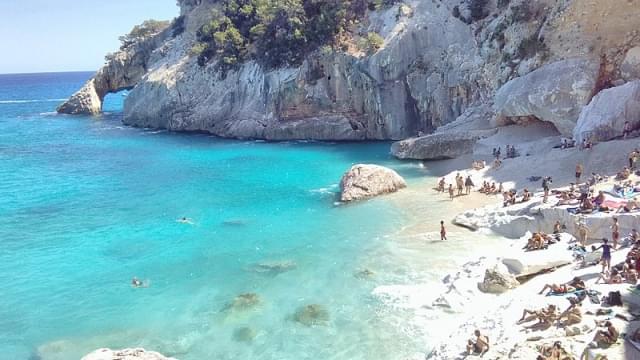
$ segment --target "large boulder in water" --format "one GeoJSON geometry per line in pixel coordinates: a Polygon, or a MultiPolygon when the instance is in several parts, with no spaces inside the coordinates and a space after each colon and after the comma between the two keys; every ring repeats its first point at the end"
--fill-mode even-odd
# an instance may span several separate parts
{"type": "Polygon", "coordinates": [[[407,186],[405,180],[393,170],[380,166],[359,164],[354,166],[343,175],[340,185],[341,187],[341,201],[346,202],[361,200],[383,194],[395,192],[407,186]]]}
{"type": "Polygon", "coordinates": [[[175,359],[166,357],[156,352],[148,351],[140,348],[134,349],[114,350],[103,348],[104,349],[99,349],[83,357],[82,360],[177,360],[175,359]]]}
{"type": "Polygon", "coordinates": [[[516,123],[519,118],[534,118],[553,123],[562,135],[571,136],[582,108],[588,104],[595,89],[599,73],[599,63],[588,59],[575,58],[552,63],[542,67],[524,76],[512,80],[503,85],[497,92],[494,99],[494,108],[497,115],[495,121],[498,126],[516,123]]]}
{"type": "Polygon", "coordinates": [[[595,141],[606,141],[618,136],[622,135],[625,121],[629,121],[634,128],[640,123],[640,79],[617,87],[604,90],[594,97],[590,103],[583,110],[574,131],[574,138],[581,142],[583,138],[589,138],[595,141]]]}
{"type": "Polygon", "coordinates": [[[516,287],[520,284],[516,279],[514,275],[509,272],[505,265],[501,264],[495,264],[493,267],[486,269],[484,278],[482,282],[478,284],[478,288],[483,292],[487,293],[500,294],[516,287]]]}
{"type": "Polygon", "coordinates": [[[261,304],[261,300],[258,294],[252,293],[244,293],[246,294],[241,294],[235,297],[233,301],[227,305],[225,309],[232,312],[238,312],[247,311],[253,309],[261,304]]]}

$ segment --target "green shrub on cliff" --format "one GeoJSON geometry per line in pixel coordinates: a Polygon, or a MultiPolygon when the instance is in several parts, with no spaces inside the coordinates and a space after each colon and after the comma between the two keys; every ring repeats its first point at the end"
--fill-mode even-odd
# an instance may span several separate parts
{"type": "MultiPolygon", "coordinates": [[[[200,28],[197,34],[197,38],[200,44],[197,49],[198,63],[203,66],[216,58],[217,67],[223,74],[242,62],[251,59],[257,60],[264,66],[271,68],[300,64],[307,54],[329,44],[333,44],[340,35],[349,32],[355,23],[366,16],[367,11],[395,3],[398,0],[222,0],[219,10],[213,13],[211,21],[200,28]]],[[[379,46],[380,39],[372,38],[372,45],[379,46]]]]}
{"type": "Polygon", "coordinates": [[[160,21],[151,19],[145,21],[141,24],[136,26],[132,29],[130,33],[120,37],[119,39],[121,43],[121,49],[125,49],[130,46],[134,43],[144,38],[149,36],[154,35],[164,30],[171,25],[171,21],[160,21]]]}

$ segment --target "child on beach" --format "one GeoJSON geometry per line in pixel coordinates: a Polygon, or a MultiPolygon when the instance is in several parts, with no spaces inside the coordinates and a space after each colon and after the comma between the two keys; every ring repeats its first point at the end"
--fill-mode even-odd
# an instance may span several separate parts
{"type": "Polygon", "coordinates": [[[440,223],[441,227],[440,231],[441,241],[447,240],[446,234],[446,230],[444,225],[444,221],[441,221],[440,223]]]}
{"type": "Polygon", "coordinates": [[[450,199],[453,200],[454,198],[454,191],[453,184],[449,184],[448,192],[449,192],[450,199]]]}

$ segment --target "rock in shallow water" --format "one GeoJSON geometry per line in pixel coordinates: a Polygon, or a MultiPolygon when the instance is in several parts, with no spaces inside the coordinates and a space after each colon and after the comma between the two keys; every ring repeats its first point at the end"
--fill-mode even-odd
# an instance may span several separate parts
{"type": "Polygon", "coordinates": [[[294,261],[290,261],[286,260],[287,261],[267,262],[263,262],[256,264],[252,266],[251,270],[255,272],[274,276],[279,274],[293,270],[298,266],[294,261]]]}
{"type": "Polygon", "coordinates": [[[341,189],[341,201],[346,202],[361,200],[383,194],[395,192],[407,186],[405,180],[393,170],[381,166],[357,164],[353,166],[350,170],[345,173],[340,183],[341,189]]]}
{"type": "Polygon", "coordinates": [[[261,300],[258,294],[252,293],[244,293],[246,294],[241,294],[236,297],[231,303],[227,305],[226,310],[234,312],[247,311],[252,309],[261,304],[261,300]]]}
{"type": "Polygon", "coordinates": [[[316,304],[311,304],[302,307],[297,310],[293,317],[295,321],[307,326],[326,325],[329,321],[330,318],[329,313],[322,305],[316,304]]]}
{"type": "Polygon", "coordinates": [[[113,350],[104,348],[106,349],[99,349],[83,357],[82,360],[177,360],[173,358],[168,358],[156,352],[148,351],[140,348],[136,349],[113,350]]]}

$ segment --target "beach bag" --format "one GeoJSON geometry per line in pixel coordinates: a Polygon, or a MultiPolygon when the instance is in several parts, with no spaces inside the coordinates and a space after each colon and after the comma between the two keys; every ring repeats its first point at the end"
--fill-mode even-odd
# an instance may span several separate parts
{"type": "Polygon", "coordinates": [[[607,303],[612,306],[621,306],[623,305],[621,295],[622,294],[618,291],[610,291],[607,298],[607,303]]]}

